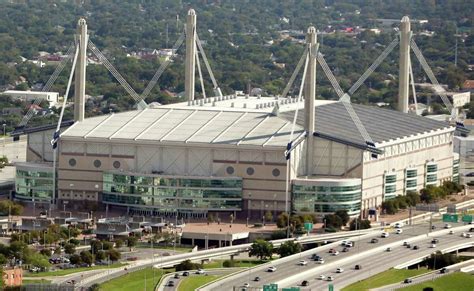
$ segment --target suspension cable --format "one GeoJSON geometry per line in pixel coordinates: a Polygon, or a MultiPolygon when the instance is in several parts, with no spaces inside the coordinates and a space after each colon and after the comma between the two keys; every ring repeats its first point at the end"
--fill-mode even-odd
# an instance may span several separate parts
{"type": "Polygon", "coordinates": [[[197,49],[196,48],[196,43],[194,44],[195,48],[195,56],[198,72],[200,80],[201,87],[203,96],[203,99],[206,99],[206,94],[205,90],[203,77],[201,67],[200,61],[197,49]]]}
{"type": "Polygon", "coordinates": [[[305,59],[306,59],[302,77],[302,79],[298,96],[297,103],[298,101],[296,108],[293,120],[290,136],[289,142],[291,143],[293,140],[293,138],[295,127],[298,114],[299,108],[298,104],[302,98],[303,89],[304,87],[307,70],[308,65],[310,56],[309,55],[309,50],[308,52],[307,50],[305,59]]]}
{"type": "Polygon", "coordinates": [[[417,99],[415,87],[415,82],[413,73],[412,64],[410,56],[409,57],[409,70],[411,82],[410,81],[413,95],[415,110],[415,114],[417,114],[418,110],[417,99]]]}
{"type": "Polygon", "coordinates": [[[344,95],[344,91],[341,88],[335,77],[327,64],[322,54],[320,53],[318,53],[317,60],[330,82],[340,99],[344,95]]]}
{"type": "Polygon", "coordinates": [[[183,33],[182,33],[171,49],[172,53],[172,55],[166,60],[162,63],[147,86],[143,92],[140,97],[144,100],[149,95],[152,90],[156,85],[158,81],[158,80],[177,54],[177,52],[183,43],[185,38],[185,34],[183,33]]]}
{"type": "Polygon", "coordinates": [[[209,63],[205,52],[202,46],[202,43],[196,31],[196,41],[197,45],[205,64],[206,68],[208,71],[215,90],[217,91],[220,96],[222,96],[222,94],[216,80],[212,70],[209,63]]]}
{"type": "Polygon", "coordinates": [[[300,59],[295,69],[292,74],[289,81],[286,86],[281,96],[284,98],[286,97],[294,82],[303,64],[304,64],[308,54],[307,54],[306,50],[305,50],[300,58],[300,59]]]}
{"type": "MultiPolygon", "coordinates": [[[[75,44],[72,44],[68,49],[66,53],[66,57],[62,59],[60,63],[57,66],[45,85],[42,89],[41,92],[49,92],[49,91],[56,80],[65,67],[67,63],[72,57],[74,52],[75,44]]],[[[34,108],[40,104],[43,100],[38,98],[34,100],[34,101],[20,123],[19,126],[25,126],[33,116],[35,112],[34,108]]]]}
{"type": "Polygon", "coordinates": [[[446,94],[444,89],[439,83],[430,67],[427,62],[422,53],[415,42],[412,37],[410,44],[411,47],[415,55],[418,59],[428,77],[434,86],[435,92],[435,93],[439,94],[443,102],[448,110],[449,110],[452,117],[455,117],[455,110],[453,110],[453,107],[446,94]]]}
{"type": "Polygon", "coordinates": [[[133,99],[138,103],[142,100],[141,98],[136,92],[123,77],[107,59],[103,54],[95,45],[90,39],[89,41],[89,47],[96,56],[116,79],[133,99]]]}
{"type": "Polygon", "coordinates": [[[398,37],[392,41],[382,53],[364,73],[354,84],[348,91],[348,95],[353,95],[365,81],[382,62],[394,48],[395,48],[399,41],[398,37]]]}

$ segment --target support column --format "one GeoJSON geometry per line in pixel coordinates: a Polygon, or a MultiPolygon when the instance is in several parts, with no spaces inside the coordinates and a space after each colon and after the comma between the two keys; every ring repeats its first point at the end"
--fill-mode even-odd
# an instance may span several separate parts
{"type": "Polygon", "coordinates": [[[408,16],[404,16],[401,21],[400,26],[400,45],[399,68],[399,88],[398,107],[398,111],[408,113],[409,97],[409,73],[410,55],[410,51],[411,29],[410,20],[408,16]]]}
{"type": "Polygon", "coordinates": [[[88,44],[87,25],[85,19],[81,18],[78,22],[77,33],[77,39],[79,50],[79,52],[75,72],[75,85],[74,108],[74,121],[79,121],[80,122],[84,120],[85,104],[85,96],[86,76],[87,54],[87,42],[88,44]]]}
{"type": "Polygon", "coordinates": [[[194,100],[195,86],[195,68],[196,60],[195,56],[196,52],[196,15],[194,10],[190,9],[187,16],[186,31],[186,49],[185,72],[185,95],[188,101],[194,100]]]}
{"type": "Polygon", "coordinates": [[[309,54],[309,59],[304,87],[305,109],[305,130],[307,134],[306,143],[306,175],[311,177],[313,170],[313,155],[314,139],[313,134],[315,130],[315,112],[314,103],[316,92],[316,82],[317,42],[316,28],[312,26],[308,28],[306,39],[307,47],[309,54]]]}

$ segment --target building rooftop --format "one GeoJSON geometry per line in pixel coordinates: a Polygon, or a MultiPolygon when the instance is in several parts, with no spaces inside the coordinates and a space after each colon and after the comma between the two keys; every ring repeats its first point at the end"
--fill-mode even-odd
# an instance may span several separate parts
{"type": "MultiPolygon", "coordinates": [[[[298,117],[293,136],[293,140],[303,133],[304,116],[303,101],[297,102],[290,98],[258,97],[234,96],[213,102],[214,97],[205,102],[197,99],[193,102],[185,102],[137,111],[132,111],[90,118],[73,125],[62,134],[63,139],[106,139],[116,141],[127,140],[174,143],[205,144],[271,147],[285,147],[290,140],[295,109],[299,109],[298,117]],[[253,104],[254,109],[242,104],[253,104]]],[[[396,111],[363,105],[353,104],[353,107],[375,144],[443,129],[454,128],[447,123],[396,111]]],[[[342,103],[322,100],[316,103],[315,135],[324,138],[364,148],[368,147],[342,103]]]]}

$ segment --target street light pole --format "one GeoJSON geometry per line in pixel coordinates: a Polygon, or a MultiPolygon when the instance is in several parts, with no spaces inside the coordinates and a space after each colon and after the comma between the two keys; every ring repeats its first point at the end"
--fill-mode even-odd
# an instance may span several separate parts
{"type": "Polygon", "coordinates": [[[6,134],[6,124],[4,123],[2,124],[3,128],[3,156],[5,156],[5,148],[6,144],[5,146],[6,134]]]}

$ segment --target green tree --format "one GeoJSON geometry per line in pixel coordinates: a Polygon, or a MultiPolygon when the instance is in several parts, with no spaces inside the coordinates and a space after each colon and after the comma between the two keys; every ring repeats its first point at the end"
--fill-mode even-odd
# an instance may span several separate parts
{"type": "Polygon", "coordinates": [[[280,245],[277,251],[280,256],[280,257],[284,257],[288,256],[301,252],[302,248],[301,244],[297,243],[296,243],[293,241],[288,241],[280,245]]]}
{"type": "Polygon", "coordinates": [[[363,229],[367,229],[371,228],[371,224],[369,220],[363,219],[364,220],[358,219],[352,219],[350,223],[350,230],[363,229]]]}
{"type": "Polygon", "coordinates": [[[82,262],[81,256],[77,254],[72,254],[74,255],[70,256],[70,263],[76,265],[81,264],[82,262]]]}
{"type": "Polygon", "coordinates": [[[324,216],[325,221],[326,225],[327,228],[331,228],[340,229],[343,224],[343,223],[342,219],[338,216],[334,214],[329,214],[324,216]]]}
{"type": "Polygon", "coordinates": [[[337,210],[334,214],[339,217],[341,218],[342,224],[343,225],[345,225],[349,222],[350,218],[348,214],[347,210],[337,210]]]}
{"type": "Polygon", "coordinates": [[[107,254],[110,260],[110,261],[114,262],[119,260],[121,257],[121,253],[115,249],[111,249],[107,251],[107,254]]]}
{"type": "Polygon", "coordinates": [[[266,258],[271,258],[273,253],[273,244],[269,242],[262,239],[258,239],[254,241],[250,248],[249,255],[250,257],[254,256],[263,260],[268,259],[266,258]]]}
{"type": "Polygon", "coordinates": [[[115,247],[117,248],[121,248],[123,245],[123,240],[119,239],[115,240],[115,247]]]}
{"type": "Polygon", "coordinates": [[[269,222],[273,221],[273,215],[271,211],[266,211],[264,216],[265,222],[269,222]]]}
{"type": "Polygon", "coordinates": [[[106,260],[107,256],[105,251],[101,250],[96,253],[95,254],[95,260],[98,262],[106,260]]]}
{"type": "Polygon", "coordinates": [[[280,228],[286,228],[288,224],[288,214],[285,212],[284,212],[279,215],[278,214],[277,221],[277,227],[280,228]]]}
{"type": "Polygon", "coordinates": [[[9,200],[4,200],[0,201],[0,214],[3,215],[9,215],[7,214],[16,215],[21,215],[23,212],[23,206],[19,204],[9,200]]]}
{"type": "Polygon", "coordinates": [[[385,212],[387,214],[395,214],[397,212],[397,208],[393,200],[388,200],[383,202],[382,203],[382,208],[385,212]]]}
{"type": "Polygon", "coordinates": [[[90,251],[83,251],[80,253],[81,261],[84,263],[88,264],[90,266],[94,261],[94,257],[90,251]]]}
{"type": "Polygon", "coordinates": [[[76,246],[74,244],[68,243],[66,245],[65,243],[64,249],[65,253],[71,255],[75,253],[76,251],[76,246]]]}
{"type": "Polygon", "coordinates": [[[41,269],[46,269],[50,267],[50,263],[48,261],[47,257],[35,252],[32,253],[24,256],[25,263],[29,264],[33,266],[37,267],[41,269]]]}
{"type": "Polygon", "coordinates": [[[137,245],[138,239],[136,237],[132,236],[133,237],[128,237],[127,240],[127,247],[129,247],[131,249],[137,245]]]}

